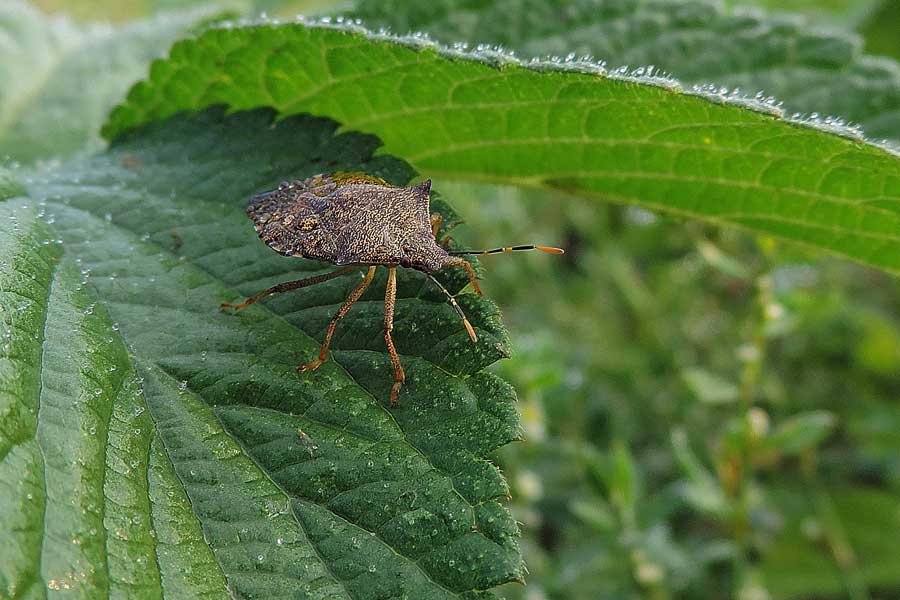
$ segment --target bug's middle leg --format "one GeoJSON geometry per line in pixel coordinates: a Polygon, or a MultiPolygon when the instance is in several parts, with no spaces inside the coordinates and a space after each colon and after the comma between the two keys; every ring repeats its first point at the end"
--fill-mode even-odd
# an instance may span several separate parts
{"type": "Polygon", "coordinates": [[[384,305],[384,334],[386,343],[394,369],[394,382],[392,387],[390,396],[391,406],[397,406],[399,392],[402,385],[405,380],[405,375],[397,352],[392,340],[391,333],[393,328],[395,304],[396,300],[396,267],[390,267],[386,289],[384,305]]]}
{"type": "Polygon", "coordinates": [[[371,266],[361,282],[356,286],[331,320],[318,358],[312,362],[298,366],[296,369],[299,372],[305,372],[313,370],[319,367],[327,358],[329,346],[337,324],[349,311],[352,306],[364,293],[371,283],[374,277],[376,266],[371,266]]]}

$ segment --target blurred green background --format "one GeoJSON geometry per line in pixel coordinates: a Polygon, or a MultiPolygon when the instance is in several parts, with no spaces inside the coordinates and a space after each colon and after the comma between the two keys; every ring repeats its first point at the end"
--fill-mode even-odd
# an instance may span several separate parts
{"type": "MultiPolygon", "coordinates": [[[[457,240],[474,248],[533,242],[566,247],[565,257],[531,254],[485,257],[483,290],[501,306],[516,354],[495,369],[518,389],[525,441],[506,447],[495,457],[508,477],[530,575],[527,586],[507,585],[500,594],[512,599],[683,598],[762,600],[769,598],[900,598],[900,283],[893,277],[767,239],[660,216],[635,208],[602,205],[566,195],[439,181],[434,184],[469,224],[453,233],[457,240]]],[[[859,32],[869,53],[900,58],[900,3],[895,0],[757,0],[762,9],[803,13],[812,26],[844,27],[859,32]]],[[[65,12],[77,19],[124,22],[163,10],[204,3],[187,0],[35,0],[47,12],[65,12]]],[[[239,14],[287,15],[339,10],[352,4],[319,1],[227,0],[218,4],[239,14]]]]}

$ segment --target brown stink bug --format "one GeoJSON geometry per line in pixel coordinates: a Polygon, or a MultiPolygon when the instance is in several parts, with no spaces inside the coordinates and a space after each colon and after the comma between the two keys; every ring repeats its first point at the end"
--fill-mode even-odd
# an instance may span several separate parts
{"type": "Polygon", "coordinates": [[[477,342],[476,333],[452,295],[430,274],[448,266],[465,267],[475,293],[481,294],[472,266],[459,255],[477,255],[535,249],[557,254],[563,253],[562,249],[532,245],[514,246],[481,251],[448,251],[435,239],[442,220],[440,214],[430,214],[430,179],[411,187],[395,187],[381,179],[360,173],[333,173],[313,176],[305,180],[282,183],[277,189],[253,197],[248,204],[247,212],[262,240],[280,254],[329,262],[342,268],[331,272],[300,280],[284,282],[257,293],[238,304],[222,303],[221,308],[242,309],[264,297],[324,282],[366,266],[368,271],[331,320],[318,359],[296,368],[300,372],[313,371],[326,360],[330,343],[337,323],[363,294],[372,281],[377,266],[388,267],[388,276],[384,306],[384,335],[395,373],[390,399],[394,407],[405,375],[391,337],[396,297],[396,270],[398,266],[423,271],[444,293],[461,319],[472,341],[477,342]]]}

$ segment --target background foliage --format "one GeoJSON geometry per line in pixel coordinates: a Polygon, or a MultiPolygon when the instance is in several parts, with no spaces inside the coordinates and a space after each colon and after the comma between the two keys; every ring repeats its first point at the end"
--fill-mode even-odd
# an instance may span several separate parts
{"type": "MultiPolygon", "coordinates": [[[[900,287],[893,277],[762,238],[556,192],[438,181],[436,185],[472,226],[453,232],[457,240],[476,247],[531,240],[565,245],[569,251],[561,264],[540,256],[490,257],[484,289],[503,309],[515,353],[495,369],[517,389],[526,442],[507,446],[495,456],[510,482],[513,514],[521,523],[529,585],[501,587],[500,596],[533,600],[637,596],[701,598],[900,598],[900,567],[895,540],[900,538],[900,311],[900,287]]],[[[371,1],[350,8],[372,23],[429,31],[440,39],[504,44],[526,54],[589,52],[613,65],[654,63],[686,81],[717,83],[778,94],[792,110],[833,114],[864,122],[881,137],[900,139],[896,62],[864,53],[892,54],[900,19],[892,2],[798,0],[773,7],[807,13],[814,23],[754,12],[748,24],[730,1],[724,10],[699,2],[585,2],[581,9],[602,6],[589,21],[580,13],[570,29],[534,36],[535,27],[499,27],[481,1],[433,4],[438,16],[371,1]],[[721,55],[724,46],[739,48],[748,61],[738,73],[727,60],[698,63],[700,55],[721,55]],[[640,39],[670,31],[678,42],[664,48],[640,39]],[[770,34],[758,37],[722,34],[744,26],[770,34]],[[681,20],[662,18],[677,7],[692,16],[681,20]],[[809,48],[809,53],[783,54],[782,48],[809,48]],[[620,33],[621,45],[610,44],[610,29],[620,33]]],[[[78,179],[42,184],[49,198],[68,185],[99,229],[122,221],[80,192],[81,178],[104,168],[122,172],[122,158],[146,151],[149,162],[158,143],[82,164],[78,179]]],[[[57,274],[70,314],[82,315],[92,301],[79,295],[77,270],[57,274]]],[[[147,437],[149,483],[163,494],[175,477],[147,437]]],[[[159,19],[156,3],[144,3],[116,19],[159,19]]],[[[88,324],[85,335],[111,335],[113,322],[103,316],[88,324]]],[[[79,17],[102,18],[110,9],[99,3],[83,3],[79,17]]],[[[168,368],[191,380],[190,356],[168,368]]],[[[0,176],[0,196],[12,196],[21,188],[0,176]]],[[[162,228],[153,241],[172,245],[172,236],[162,228]]],[[[531,0],[507,5],[529,7],[559,8],[531,0]]],[[[106,109],[119,99],[113,93],[94,104],[106,109]]],[[[38,250],[48,265],[55,260],[52,246],[38,250]]],[[[118,365],[125,351],[117,346],[108,360],[118,365]]],[[[154,397],[185,392],[150,387],[154,397]]],[[[260,9],[247,3],[227,7],[237,12],[260,9]]],[[[161,188],[149,196],[155,203],[167,203],[161,188]]],[[[13,161],[28,161],[42,154],[19,156],[7,149],[13,161]]],[[[125,213],[126,223],[136,228],[141,216],[125,213]]],[[[96,284],[115,291],[120,282],[102,280],[96,284]]],[[[199,189],[194,195],[209,199],[216,191],[199,189]]],[[[179,286],[198,285],[190,272],[179,286]]],[[[33,236],[38,247],[47,235],[42,229],[33,236]]],[[[111,195],[120,192],[108,175],[111,195]]]]}

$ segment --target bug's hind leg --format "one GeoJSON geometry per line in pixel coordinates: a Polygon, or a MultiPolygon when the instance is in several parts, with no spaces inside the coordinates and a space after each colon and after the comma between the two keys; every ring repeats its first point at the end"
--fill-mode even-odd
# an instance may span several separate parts
{"type": "Polygon", "coordinates": [[[391,333],[393,329],[394,315],[396,299],[396,267],[390,267],[386,289],[384,307],[384,334],[386,343],[394,369],[394,382],[392,387],[390,396],[391,406],[397,406],[399,392],[402,385],[405,380],[405,375],[397,352],[392,340],[391,333]]]}
{"type": "Polygon", "coordinates": [[[311,371],[319,367],[327,358],[329,346],[337,324],[349,311],[353,304],[359,300],[371,283],[374,277],[376,266],[371,266],[360,283],[356,286],[331,320],[318,358],[312,362],[298,366],[296,369],[299,372],[306,372],[311,371]]]}
{"type": "Polygon", "coordinates": [[[220,304],[220,309],[232,308],[236,312],[246,307],[267,296],[274,294],[293,290],[321,283],[345,274],[353,270],[355,267],[346,267],[327,273],[303,279],[287,282],[283,282],[257,293],[238,304],[224,303],[220,304]]]}

